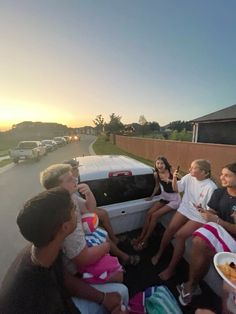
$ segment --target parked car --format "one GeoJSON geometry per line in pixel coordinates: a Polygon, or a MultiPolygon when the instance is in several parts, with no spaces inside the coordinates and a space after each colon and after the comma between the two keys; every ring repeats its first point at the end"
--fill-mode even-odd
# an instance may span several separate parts
{"type": "Polygon", "coordinates": [[[9,150],[9,153],[10,157],[13,161],[13,162],[17,163],[20,161],[18,160],[33,159],[37,161],[40,160],[41,157],[47,153],[46,150],[45,146],[39,141],[20,141],[16,148],[12,149],[9,150]]]}
{"type": "Polygon", "coordinates": [[[64,136],[62,137],[66,140],[67,144],[71,142],[72,138],[73,137],[68,136],[64,136]]]}
{"type": "Polygon", "coordinates": [[[41,141],[42,143],[46,148],[47,152],[49,152],[54,151],[57,147],[57,145],[55,141],[51,140],[43,140],[41,141]]]}
{"type": "Polygon", "coordinates": [[[151,200],[147,201],[145,198],[149,197],[153,191],[155,183],[153,172],[153,168],[129,157],[117,155],[98,155],[94,156],[87,156],[75,158],[79,161],[79,169],[80,181],[88,184],[96,199],[97,205],[104,208],[108,211],[113,229],[117,234],[136,229],[142,226],[146,212],[160,197],[156,196],[151,200]]]}
{"type": "Polygon", "coordinates": [[[60,147],[66,145],[66,139],[65,141],[64,137],[54,137],[54,141],[57,143],[58,147],[60,147]]]}

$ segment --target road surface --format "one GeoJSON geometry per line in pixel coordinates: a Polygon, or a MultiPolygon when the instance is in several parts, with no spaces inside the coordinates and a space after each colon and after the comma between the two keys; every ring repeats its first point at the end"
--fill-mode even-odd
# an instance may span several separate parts
{"type": "Polygon", "coordinates": [[[58,163],[70,158],[78,156],[89,155],[89,145],[95,140],[95,136],[82,135],[81,141],[68,144],[45,156],[38,162],[30,161],[22,161],[17,165],[10,169],[0,174],[0,247],[1,251],[0,256],[0,283],[9,265],[16,255],[19,250],[27,243],[20,234],[16,224],[16,217],[18,212],[21,208],[25,201],[43,190],[39,182],[39,173],[51,164],[58,163]]]}

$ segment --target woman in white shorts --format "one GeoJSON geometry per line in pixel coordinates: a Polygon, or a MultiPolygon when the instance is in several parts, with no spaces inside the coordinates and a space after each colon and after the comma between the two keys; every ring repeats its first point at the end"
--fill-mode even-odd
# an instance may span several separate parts
{"type": "Polygon", "coordinates": [[[209,161],[203,159],[193,160],[188,174],[183,177],[180,181],[177,181],[178,171],[174,172],[172,181],[173,189],[177,192],[184,192],[184,194],[180,205],[178,209],[164,233],[159,249],[155,256],[152,259],[153,265],[156,265],[173,236],[175,235],[176,241],[172,258],[167,268],[159,274],[160,278],[163,280],[167,280],[173,276],[177,265],[184,253],[186,239],[191,236],[194,231],[203,225],[206,221],[201,215],[197,209],[197,208],[201,203],[201,207],[207,209],[207,204],[214,190],[217,188],[214,182],[210,179],[211,169],[209,161]]]}
{"type": "Polygon", "coordinates": [[[148,212],[145,221],[142,231],[138,238],[132,240],[132,245],[136,251],[140,251],[147,246],[148,240],[152,233],[159,219],[164,215],[169,212],[178,208],[181,201],[179,193],[174,191],[172,187],[172,182],[173,176],[171,172],[171,166],[165,157],[159,155],[155,162],[155,170],[154,175],[156,183],[151,197],[146,200],[152,199],[155,194],[160,190],[160,200],[154,204],[148,212]]]}

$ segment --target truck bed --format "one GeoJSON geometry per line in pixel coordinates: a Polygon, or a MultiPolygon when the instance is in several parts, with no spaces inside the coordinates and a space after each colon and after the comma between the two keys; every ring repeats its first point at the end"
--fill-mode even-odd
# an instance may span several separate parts
{"type": "MultiPolygon", "coordinates": [[[[178,294],[176,288],[177,284],[187,280],[188,270],[188,264],[183,258],[176,270],[176,275],[171,279],[165,282],[162,281],[157,275],[167,266],[172,254],[173,248],[171,244],[169,246],[165,254],[158,265],[154,267],[151,262],[151,258],[157,250],[164,230],[163,225],[158,224],[154,233],[149,242],[149,246],[141,252],[138,252],[141,258],[141,262],[137,267],[127,265],[125,275],[125,283],[129,289],[130,297],[132,297],[137,292],[145,290],[147,287],[155,285],[167,285],[178,301],[178,294]]],[[[203,292],[202,295],[194,298],[190,306],[182,307],[183,313],[188,313],[186,314],[194,313],[197,308],[206,308],[211,309],[217,313],[221,314],[221,299],[210,289],[206,283],[202,281],[201,286],[203,292]]],[[[130,254],[138,254],[132,248],[129,241],[139,233],[139,229],[125,234],[127,235],[127,240],[119,245],[122,249],[130,254]]]]}

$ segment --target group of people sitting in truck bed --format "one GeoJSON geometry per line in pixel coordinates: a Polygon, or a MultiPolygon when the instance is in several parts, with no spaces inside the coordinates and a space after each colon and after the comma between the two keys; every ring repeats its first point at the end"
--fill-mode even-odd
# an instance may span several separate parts
{"type": "MultiPolygon", "coordinates": [[[[25,203],[17,218],[17,223],[21,233],[31,244],[20,253],[8,271],[3,281],[0,292],[0,313],[8,314],[19,313],[102,313],[123,314],[128,313],[128,288],[122,283],[125,265],[137,265],[140,259],[138,255],[129,255],[117,246],[119,239],[113,232],[108,213],[103,209],[96,207],[96,201],[88,185],[78,182],[78,164],[75,159],[63,163],[52,165],[40,173],[40,182],[46,190],[25,203]],[[86,234],[85,225],[90,232],[86,234]]],[[[176,240],[172,258],[167,268],[158,275],[164,281],[170,279],[174,274],[177,265],[184,253],[186,239],[193,235],[189,276],[188,281],[177,286],[180,303],[184,306],[189,304],[194,296],[201,293],[199,282],[207,272],[214,253],[223,251],[236,252],[236,226],[235,222],[236,198],[236,163],[224,166],[220,178],[222,187],[218,188],[211,179],[211,167],[209,161],[202,159],[193,160],[189,173],[181,178],[177,168],[172,174],[170,165],[165,157],[158,157],[155,163],[155,186],[151,198],[158,192],[161,199],[148,211],[141,234],[130,242],[137,252],[147,247],[149,238],[161,217],[171,211],[175,211],[174,216],[164,232],[159,249],[151,259],[152,265],[157,265],[167,246],[174,236],[176,240]],[[183,193],[182,199],[179,193],[183,193]]]]}

